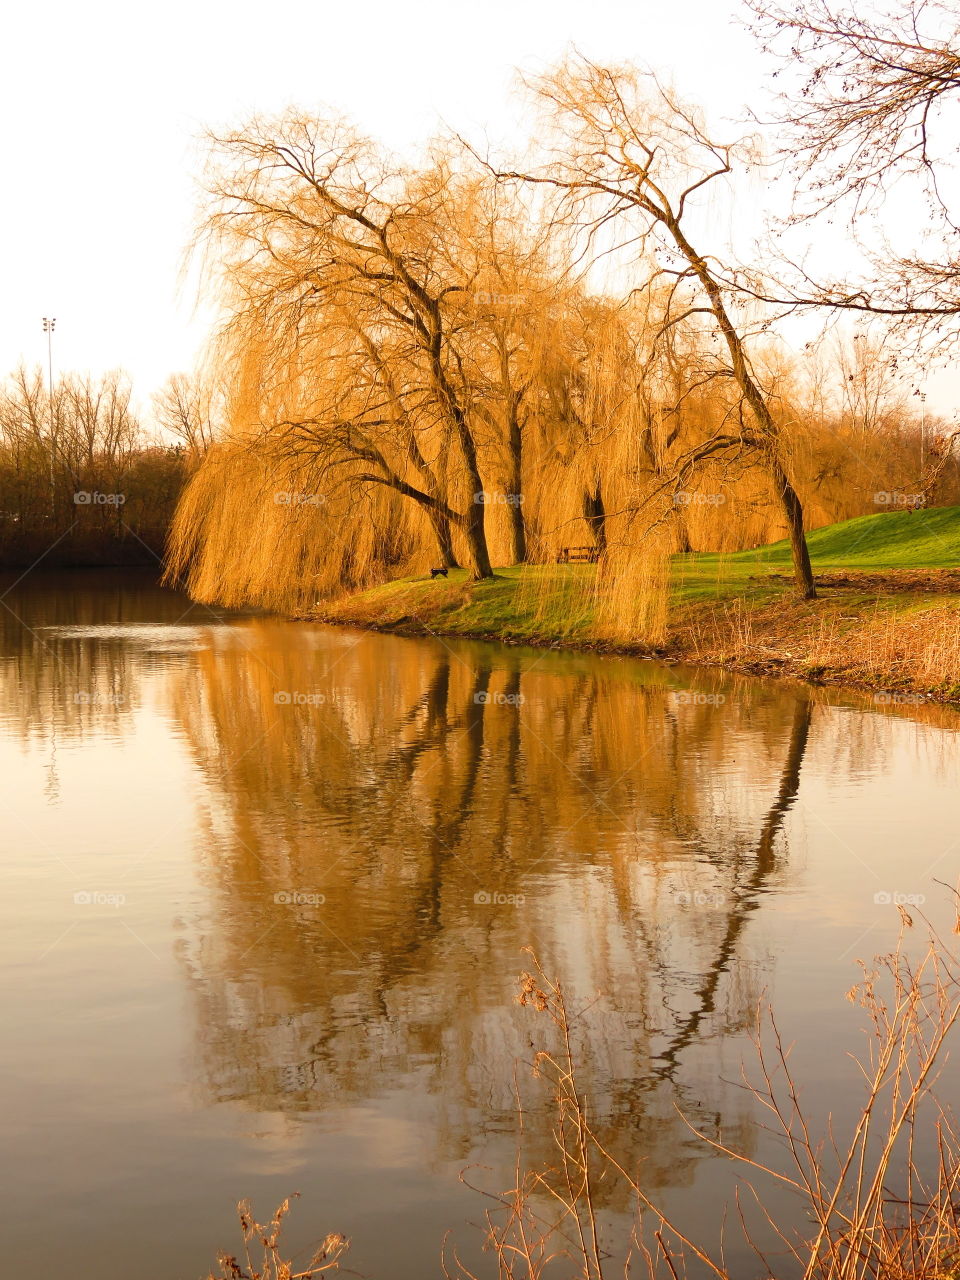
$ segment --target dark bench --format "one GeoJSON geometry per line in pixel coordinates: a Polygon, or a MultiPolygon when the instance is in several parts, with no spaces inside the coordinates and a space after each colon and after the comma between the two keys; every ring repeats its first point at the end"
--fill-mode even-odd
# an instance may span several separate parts
{"type": "Polygon", "coordinates": [[[556,558],[556,563],[596,563],[599,557],[599,549],[594,545],[562,547],[556,558]]]}

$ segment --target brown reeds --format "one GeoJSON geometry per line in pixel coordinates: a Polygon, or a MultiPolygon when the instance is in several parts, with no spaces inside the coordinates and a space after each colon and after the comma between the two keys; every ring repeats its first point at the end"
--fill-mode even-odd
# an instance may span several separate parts
{"type": "Polygon", "coordinates": [[[248,1201],[242,1201],[237,1207],[243,1243],[243,1258],[222,1252],[218,1256],[219,1274],[209,1273],[207,1280],[312,1280],[326,1272],[337,1269],[341,1258],[349,1246],[348,1240],[338,1233],[329,1234],[312,1253],[308,1262],[301,1265],[281,1257],[280,1241],[284,1219],[290,1209],[290,1200],[286,1199],[278,1208],[269,1223],[263,1224],[256,1221],[248,1201]]]}
{"type": "Polygon", "coordinates": [[[891,692],[928,693],[954,699],[960,694],[960,613],[955,603],[933,604],[927,599],[905,608],[906,596],[893,602],[875,596],[872,601],[852,592],[824,600],[815,612],[801,611],[776,604],[750,604],[739,599],[695,611],[671,634],[675,652],[694,661],[785,670],[823,680],[862,685],[891,692]]]}
{"type": "MultiPolygon", "coordinates": [[[[822,1132],[805,1111],[776,1021],[769,1012],[757,1022],[758,1079],[745,1085],[787,1153],[787,1168],[773,1168],[691,1128],[691,1132],[748,1173],[749,1180],[735,1207],[747,1241],[770,1276],[802,1274],[806,1280],[949,1280],[960,1272],[960,1139],[948,1109],[939,1102],[933,1090],[960,1013],[960,961],[946,943],[934,934],[919,960],[911,960],[904,933],[915,923],[901,906],[901,933],[895,950],[867,968],[848,996],[866,1015],[868,1046],[853,1062],[863,1081],[863,1103],[842,1138],[843,1117],[831,1118],[822,1132]],[[796,1196],[798,1222],[811,1222],[812,1230],[790,1229],[765,1210],[765,1185],[786,1187],[796,1196]],[[777,1248],[779,1262],[770,1263],[747,1220],[742,1200],[754,1201],[777,1248]]],[[[483,1193],[495,1203],[487,1214],[486,1241],[501,1280],[536,1280],[549,1275],[595,1280],[629,1269],[632,1258],[640,1257],[650,1277],[684,1275],[691,1260],[720,1280],[735,1280],[720,1248],[695,1240],[654,1203],[637,1174],[622,1163],[592,1126],[588,1102],[579,1087],[570,1016],[562,985],[547,977],[532,951],[533,969],[520,978],[519,1003],[546,1017],[555,1032],[556,1048],[535,1054],[533,1074],[549,1083],[557,1159],[552,1168],[528,1168],[519,1154],[513,1188],[500,1194],[483,1193]],[[595,1189],[598,1178],[621,1178],[635,1196],[639,1215],[624,1256],[608,1252],[597,1215],[595,1189]]],[[[444,1274],[478,1280],[452,1250],[444,1274]]]]}

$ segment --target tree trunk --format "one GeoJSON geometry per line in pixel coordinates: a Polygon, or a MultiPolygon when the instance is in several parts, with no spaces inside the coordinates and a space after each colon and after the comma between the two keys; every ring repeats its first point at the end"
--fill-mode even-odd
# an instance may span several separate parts
{"type": "Polygon", "coordinates": [[[598,554],[602,555],[606,550],[605,506],[603,500],[601,483],[598,479],[593,493],[588,490],[584,491],[582,505],[584,518],[590,530],[598,554]]]}
{"type": "Polygon", "coordinates": [[[465,414],[446,377],[438,349],[431,351],[435,384],[455,429],[462,453],[469,493],[467,510],[462,519],[472,565],[472,579],[477,580],[494,577],[485,535],[485,495],[477,457],[476,445],[465,414]]]}
{"type": "Polygon", "coordinates": [[[511,546],[512,564],[525,564],[527,557],[527,543],[524,517],[522,507],[523,496],[522,477],[522,438],[521,429],[514,409],[510,415],[509,440],[511,471],[507,496],[511,525],[511,546]]]}
{"type": "Polygon", "coordinates": [[[524,564],[527,559],[527,547],[525,525],[522,508],[517,500],[521,495],[518,489],[510,495],[514,500],[510,503],[511,537],[511,557],[514,564],[524,564]]]}
{"type": "Polygon", "coordinates": [[[795,579],[802,598],[808,601],[817,598],[809,552],[805,536],[802,506],[798,496],[778,459],[774,456],[770,460],[770,468],[776,491],[788,523],[795,579]]]}
{"type": "Polygon", "coordinates": [[[803,599],[815,599],[816,593],[804,531],[802,504],[782,466],[778,454],[780,435],[763,392],[752,374],[742,340],[725,307],[720,287],[712,275],[705,259],[696,252],[682,231],[676,216],[672,215],[663,219],[678,247],[701,282],[731,357],[731,370],[760,428],[771,477],[788,522],[793,556],[794,576],[803,599]]]}
{"type": "Polygon", "coordinates": [[[683,554],[690,553],[693,549],[690,540],[685,510],[681,507],[675,506],[673,514],[677,540],[677,552],[683,554]]]}
{"type": "Polygon", "coordinates": [[[453,548],[452,531],[449,518],[443,513],[428,508],[428,514],[433,531],[437,541],[440,560],[440,567],[449,568],[460,568],[453,548]]]}
{"type": "Polygon", "coordinates": [[[463,524],[472,565],[472,576],[475,581],[494,577],[490,560],[485,531],[485,494],[478,464],[475,443],[463,412],[457,407],[453,412],[465,465],[469,488],[469,498],[463,524]]]}
{"type": "Polygon", "coordinates": [[[480,497],[482,490],[477,489],[473,495],[464,522],[464,530],[472,563],[472,576],[475,581],[494,577],[485,535],[485,506],[480,497]]]}

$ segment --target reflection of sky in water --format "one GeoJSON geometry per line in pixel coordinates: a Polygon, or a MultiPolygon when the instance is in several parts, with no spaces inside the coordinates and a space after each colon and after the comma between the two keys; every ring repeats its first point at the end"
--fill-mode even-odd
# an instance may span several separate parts
{"type": "Polygon", "coordinates": [[[137,650],[156,651],[175,651],[180,648],[198,648],[205,643],[204,633],[214,629],[209,620],[202,620],[195,626],[164,626],[161,630],[154,626],[122,626],[68,627],[62,626],[33,628],[42,640],[82,641],[87,640],[97,642],[119,641],[126,647],[137,650]]]}
{"type": "Polygon", "coordinates": [[[579,999],[605,993],[590,1015],[591,1053],[586,1075],[598,1116],[681,1212],[687,1202],[707,1221],[729,1188],[674,1114],[674,1101],[756,1147],[745,1099],[734,1087],[758,998],[774,1000],[815,1111],[852,1104],[844,1052],[859,1036],[843,994],[856,976],[855,962],[892,945],[897,915],[876,893],[925,895],[927,909],[949,929],[948,891],[960,867],[958,715],[940,707],[879,712],[868,698],[586,656],[341,632],[247,616],[220,620],[138,580],[87,574],[46,578],[12,592],[1,626],[0,827],[7,873],[0,955],[11,977],[4,994],[9,1188],[3,1193],[23,1227],[14,1264],[52,1274],[68,1232],[77,1280],[148,1276],[200,1275],[220,1244],[233,1244],[230,1205],[249,1194],[262,1210],[299,1188],[304,1237],[341,1229],[356,1237],[355,1267],[403,1278],[436,1267],[442,1233],[479,1213],[455,1175],[472,1158],[507,1171],[513,1154],[512,1065],[544,1031],[512,1003],[523,944],[533,943],[579,999]],[[288,891],[322,894],[324,904],[297,908],[274,901],[288,891]],[[693,706],[672,695],[692,687],[725,701],[693,706]],[[278,704],[277,692],[311,694],[311,704],[278,704]],[[477,903],[477,894],[522,896],[523,902],[477,903]]]}

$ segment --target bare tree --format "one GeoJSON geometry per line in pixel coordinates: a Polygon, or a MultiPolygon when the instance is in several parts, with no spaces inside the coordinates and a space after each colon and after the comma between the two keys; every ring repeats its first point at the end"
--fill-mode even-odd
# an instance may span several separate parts
{"type": "Polygon", "coordinates": [[[198,461],[213,444],[217,434],[216,413],[214,398],[204,380],[196,374],[177,373],[170,376],[161,390],[154,395],[154,411],[158,424],[172,435],[182,444],[193,459],[198,461]]]}
{"type": "Polygon", "coordinates": [[[805,0],[788,6],[768,0],[746,0],[756,17],[755,30],[768,52],[779,60],[779,83],[786,81],[774,121],[782,154],[791,159],[806,205],[796,209],[792,222],[845,209],[857,230],[866,211],[879,212],[896,184],[924,207],[926,217],[909,221],[910,236],[922,222],[926,246],[939,232],[944,248],[941,256],[884,245],[877,251],[867,250],[869,269],[857,279],[816,279],[802,266],[791,262],[782,287],[758,290],[758,295],[808,305],[819,305],[901,319],[942,341],[944,323],[960,314],[960,260],[955,249],[959,214],[951,171],[956,151],[957,111],[960,104],[960,23],[955,5],[907,0],[892,14],[870,14],[852,7],[838,8],[828,0],[805,0]]]}
{"type": "Polygon", "coordinates": [[[119,372],[113,371],[100,378],[69,376],[63,380],[62,390],[65,400],[65,418],[59,444],[61,460],[75,478],[79,478],[83,472],[92,473],[95,468],[117,480],[122,476],[132,453],[141,446],[140,427],[131,404],[132,391],[129,381],[119,372]]]}
{"type": "Polygon", "coordinates": [[[4,497],[5,515],[12,517],[20,524],[35,523],[54,517],[55,499],[54,481],[56,442],[62,397],[55,390],[53,406],[40,368],[29,371],[22,364],[7,380],[0,393],[0,435],[12,461],[12,476],[15,490],[4,497]]]}
{"type": "Polygon", "coordinates": [[[183,481],[182,461],[175,450],[155,446],[145,437],[132,404],[131,386],[124,372],[115,370],[98,377],[65,373],[54,383],[51,396],[43,370],[19,368],[0,383],[0,558],[6,563],[32,563],[39,556],[75,563],[130,563],[158,557],[183,481]]]}

